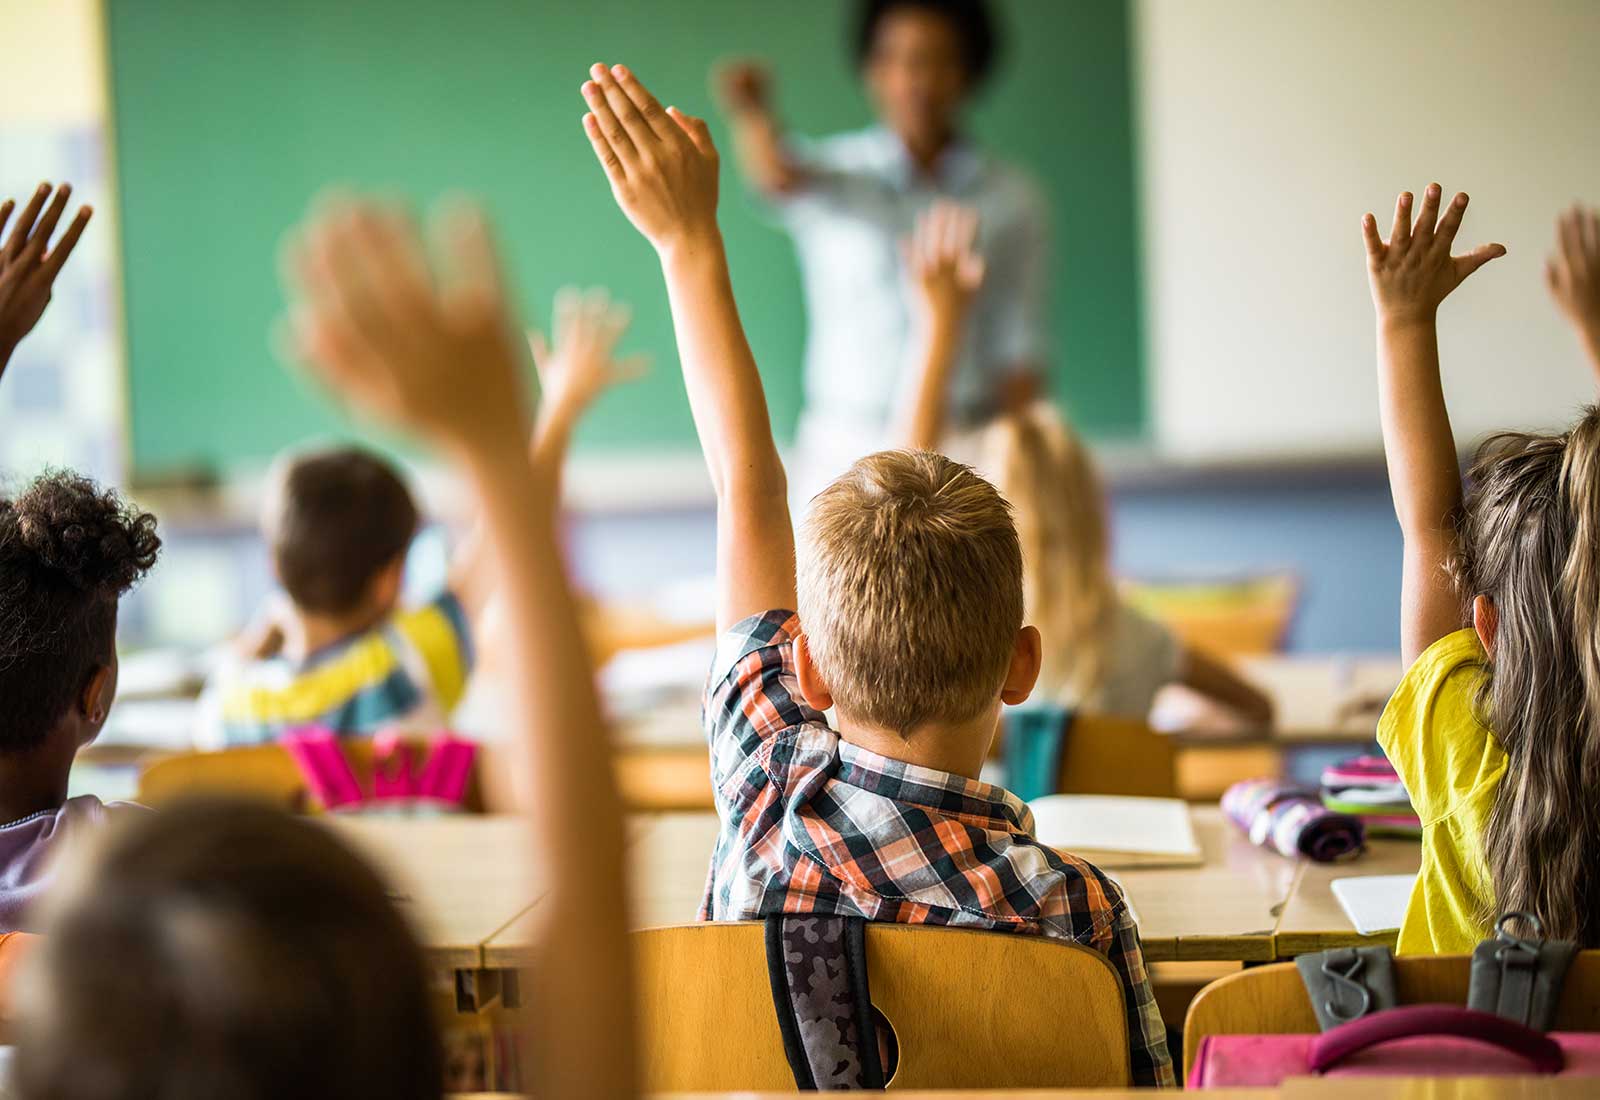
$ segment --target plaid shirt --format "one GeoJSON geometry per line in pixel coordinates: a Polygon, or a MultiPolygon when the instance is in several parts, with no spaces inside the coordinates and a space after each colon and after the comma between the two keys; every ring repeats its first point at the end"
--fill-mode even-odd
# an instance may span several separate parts
{"type": "Polygon", "coordinates": [[[791,611],[773,611],[744,620],[722,636],[704,704],[717,808],[721,824],[700,919],[745,920],[776,912],[857,914],[871,920],[948,925],[1046,935],[1091,947],[1107,957],[1122,980],[1134,1083],[1172,1086],[1174,1078],[1162,1021],[1151,990],[1134,921],[1117,885],[1091,864],[1041,845],[1031,837],[1034,817],[1023,802],[1008,791],[979,781],[890,759],[843,741],[800,696],[792,655],[798,619],[791,611]]]}

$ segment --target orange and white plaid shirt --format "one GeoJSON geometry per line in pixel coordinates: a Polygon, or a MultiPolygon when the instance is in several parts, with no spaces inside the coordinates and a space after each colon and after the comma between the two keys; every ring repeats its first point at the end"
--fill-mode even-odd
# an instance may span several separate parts
{"type": "Polygon", "coordinates": [[[872,920],[947,925],[1044,935],[1088,946],[1106,955],[1121,979],[1127,1015],[1132,1076],[1136,1085],[1174,1085],[1165,1029],[1153,996],[1133,918],[1116,882],[1084,860],[1057,852],[1033,839],[1033,816],[1023,801],[1001,787],[888,758],[843,741],[800,695],[792,654],[798,617],[781,609],[745,619],[722,636],[707,689],[703,717],[710,744],[715,798],[721,824],[700,919],[747,920],[779,912],[854,915],[872,920]]]}

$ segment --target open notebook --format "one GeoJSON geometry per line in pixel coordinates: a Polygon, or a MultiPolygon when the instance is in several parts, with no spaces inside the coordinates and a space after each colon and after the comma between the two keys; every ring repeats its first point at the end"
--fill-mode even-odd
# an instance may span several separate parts
{"type": "Polygon", "coordinates": [[[1196,865],[1204,862],[1186,803],[1177,799],[1071,795],[1047,795],[1028,803],[1035,816],[1036,836],[1042,843],[1107,867],[1129,868],[1196,865]]]}
{"type": "Polygon", "coordinates": [[[1399,930],[1416,878],[1415,874],[1355,876],[1331,880],[1331,890],[1360,935],[1371,935],[1399,930]]]}

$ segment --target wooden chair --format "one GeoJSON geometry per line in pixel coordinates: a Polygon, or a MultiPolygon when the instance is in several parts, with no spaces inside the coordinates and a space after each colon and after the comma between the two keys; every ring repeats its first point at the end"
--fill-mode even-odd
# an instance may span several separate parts
{"type": "MultiPolygon", "coordinates": [[[[1092,949],[1036,937],[926,926],[874,924],[867,929],[869,983],[874,1004],[895,1032],[899,1055],[890,1088],[954,1089],[1128,1086],[1129,1050],[1121,985],[1108,961],[1092,949]]],[[[794,1079],[785,1057],[766,970],[763,924],[726,922],[673,926],[634,933],[644,1092],[760,1090],[794,1091],[794,1079]]]]}
{"type": "MultiPolygon", "coordinates": [[[[1294,963],[1282,963],[1242,971],[1213,983],[1201,991],[1191,1005],[1184,1026],[1184,1070],[1186,1079],[1201,1042],[1206,1036],[1224,1034],[1282,1034],[1313,1033],[1319,1030],[1309,999],[1294,963]]],[[[1399,1004],[1441,1003],[1466,1004],[1469,979],[1469,956],[1405,956],[1394,959],[1399,1004]]],[[[1600,1031],[1600,951],[1579,952],[1567,975],[1557,1013],[1557,1031],[1600,1031]]]]}
{"type": "Polygon", "coordinates": [[[1178,797],[1177,749],[1170,737],[1155,731],[1140,720],[1081,714],[1075,718],[1065,740],[1058,789],[1061,793],[1151,797],[1178,797]]]}
{"type": "MultiPolygon", "coordinates": [[[[296,812],[314,812],[316,808],[300,770],[281,745],[271,743],[209,751],[184,752],[160,757],[146,766],[140,773],[136,798],[141,803],[155,807],[185,795],[202,794],[257,798],[296,812]]],[[[350,738],[342,744],[357,778],[368,786],[374,769],[373,741],[368,738],[350,738]]],[[[484,781],[489,750],[481,747],[463,806],[470,812],[485,812],[484,781]]],[[[426,742],[420,739],[413,746],[418,752],[426,752],[426,742]]]]}

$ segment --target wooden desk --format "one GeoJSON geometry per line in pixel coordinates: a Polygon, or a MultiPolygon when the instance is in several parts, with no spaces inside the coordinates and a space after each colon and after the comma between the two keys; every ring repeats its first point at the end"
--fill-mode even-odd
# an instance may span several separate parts
{"type": "Polygon", "coordinates": [[[1272,731],[1252,729],[1182,687],[1168,688],[1158,698],[1153,718],[1157,727],[1170,730],[1187,743],[1213,745],[1231,740],[1270,740],[1276,742],[1364,742],[1373,739],[1378,716],[1404,671],[1399,655],[1271,655],[1236,659],[1237,670],[1274,700],[1276,715],[1272,731]]]}
{"type": "Polygon", "coordinates": [[[1356,876],[1415,873],[1420,867],[1420,844],[1417,840],[1378,839],[1370,841],[1367,852],[1353,861],[1331,864],[1305,863],[1278,923],[1275,939],[1277,957],[1284,958],[1344,946],[1395,945],[1397,934],[1393,932],[1372,936],[1363,936],[1356,932],[1331,890],[1332,879],[1356,876]]]}
{"type": "Polygon", "coordinates": [[[1251,844],[1240,830],[1225,820],[1217,806],[1195,806],[1190,809],[1205,861],[1200,867],[1109,871],[1122,884],[1139,920],[1140,936],[1147,961],[1199,960],[1218,961],[1265,961],[1275,958],[1273,932],[1301,868],[1294,862],[1251,844]]]}
{"type": "Polygon", "coordinates": [[[401,906],[413,924],[431,965],[459,971],[483,966],[483,944],[526,909],[536,892],[527,874],[530,866],[528,826],[524,819],[510,816],[452,816],[425,818],[343,817],[317,818],[373,862],[402,900],[401,906]]]}

